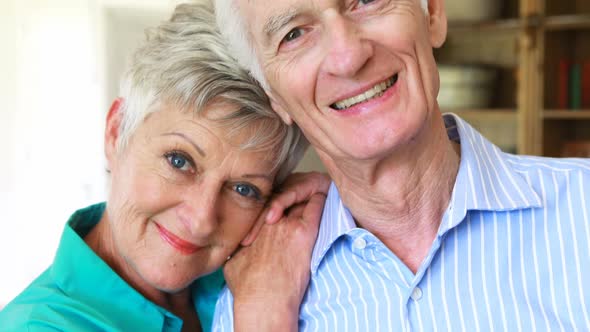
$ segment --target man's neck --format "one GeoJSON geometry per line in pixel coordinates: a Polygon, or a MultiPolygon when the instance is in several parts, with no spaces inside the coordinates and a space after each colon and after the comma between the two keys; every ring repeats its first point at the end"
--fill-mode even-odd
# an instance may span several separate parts
{"type": "Polygon", "coordinates": [[[411,271],[416,272],[427,254],[437,233],[442,217],[449,204],[460,162],[460,146],[456,143],[451,142],[441,121],[430,127],[425,128],[422,137],[394,152],[386,158],[369,162],[333,161],[320,154],[337,186],[342,200],[352,213],[358,226],[366,229],[374,234],[407,265],[411,271]]]}

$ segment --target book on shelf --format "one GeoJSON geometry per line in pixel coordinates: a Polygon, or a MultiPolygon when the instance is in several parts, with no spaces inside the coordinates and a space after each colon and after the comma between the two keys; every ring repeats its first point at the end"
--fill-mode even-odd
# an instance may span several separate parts
{"type": "Polygon", "coordinates": [[[557,105],[558,109],[564,110],[569,108],[569,79],[570,61],[567,59],[560,59],[558,66],[558,75],[557,79],[558,85],[557,105]]]}
{"type": "Polygon", "coordinates": [[[569,110],[577,110],[581,109],[581,103],[582,99],[581,97],[582,93],[581,86],[581,65],[578,63],[573,63],[570,68],[569,75],[569,110]]]}
{"type": "Polygon", "coordinates": [[[586,110],[590,109],[590,59],[589,59],[584,62],[582,70],[582,108],[586,109],[586,110]]]}
{"type": "Polygon", "coordinates": [[[557,77],[557,108],[563,110],[569,110],[574,111],[582,109],[590,109],[590,59],[583,61],[572,61],[569,59],[561,59],[558,64],[557,77]]]}

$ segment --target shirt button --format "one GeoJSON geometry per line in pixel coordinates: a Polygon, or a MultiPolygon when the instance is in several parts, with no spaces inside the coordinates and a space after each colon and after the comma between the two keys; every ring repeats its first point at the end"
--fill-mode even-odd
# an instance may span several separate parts
{"type": "Polygon", "coordinates": [[[360,250],[365,249],[367,243],[366,242],[363,238],[358,238],[354,240],[353,245],[355,248],[360,250]]]}
{"type": "Polygon", "coordinates": [[[420,300],[423,294],[421,289],[419,287],[415,287],[411,294],[411,298],[415,301],[416,301],[420,300]]]}

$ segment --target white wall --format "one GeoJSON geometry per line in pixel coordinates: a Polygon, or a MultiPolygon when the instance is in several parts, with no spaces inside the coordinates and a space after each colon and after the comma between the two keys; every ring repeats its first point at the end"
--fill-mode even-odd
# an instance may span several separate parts
{"type": "Polygon", "coordinates": [[[2,48],[0,55],[0,97],[0,157],[0,211],[0,255],[0,265],[3,271],[0,275],[0,283],[7,281],[11,282],[5,286],[0,287],[0,309],[5,302],[4,289],[12,288],[14,283],[12,278],[8,276],[12,274],[12,270],[17,268],[15,258],[3,253],[7,250],[12,251],[8,246],[3,245],[5,238],[10,237],[9,230],[5,225],[14,219],[15,214],[11,207],[15,204],[14,193],[15,184],[14,177],[15,172],[12,160],[15,148],[13,142],[13,130],[15,110],[17,106],[16,89],[15,85],[16,77],[16,61],[17,28],[15,22],[15,2],[0,2],[0,41],[2,48]],[[8,275],[4,278],[1,275],[8,275]]]}
{"type": "MultiPolygon", "coordinates": [[[[0,152],[2,156],[9,156],[2,159],[10,161],[10,157],[13,153],[12,131],[16,106],[16,89],[15,84],[17,73],[16,69],[17,59],[16,49],[17,47],[17,28],[15,20],[15,15],[16,9],[14,1],[9,1],[5,2],[0,2],[0,42],[2,45],[2,52],[0,52],[0,73],[2,73],[0,80],[0,126],[2,126],[0,132],[0,152]]],[[[13,185],[13,164],[9,162],[0,162],[0,197],[0,210],[4,210],[3,206],[10,206],[9,201],[13,198],[8,194],[12,191],[13,185]]]]}
{"type": "MultiPolygon", "coordinates": [[[[70,214],[76,209],[105,199],[106,187],[102,141],[105,111],[108,104],[107,87],[117,85],[107,81],[105,65],[121,63],[125,60],[110,60],[109,50],[105,46],[108,41],[104,32],[106,12],[114,5],[96,0],[1,0],[0,5],[0,38],[2,45],[0,56],[0,151],[2,155],[0,165],[0,264],[0,307],[8,302],[51,263],[64,225],[70,214]]],[[[126,5],[130,2],[117,1],[116,5],[126,5]]],[[[112,75],[111,80],[118,80],[112,75]]]]}
{"type": "Polygon", "coordinates": [[[9,301],[51,262],[62,227],[71,210],[84,204],[104,197],[105,180],[100,143],[102,115],[97,106],[99,93],[97,76],[95,34],[89,9],[91,1],[69,0],[34,1],[30,0],[4,0],[0,3],[2,40],[0,89],[2,93],[1,105],[2,109],[0,126],[2,157],[0,172],[0,262],[3,272],[0,276],[0,306],[9,301]]]}
{"type": "MultiPolygon", "coordinates": [[[[0,54],[0,264],[0,308],[11,300],[51,263],[65,222],[74,210],[105,199],[107,182],[102,141],[104,117],[112,99],[116,96],[118,78],[125,65],[125,60],[142,38],[144,27],[151,26],[168,17],[177,0],[0,0],[0,40],[2,47],[0,54]]],[[[318,160],[311,154],[310,161],[304,163],[304,169],[313,169],[318,160]]]]}

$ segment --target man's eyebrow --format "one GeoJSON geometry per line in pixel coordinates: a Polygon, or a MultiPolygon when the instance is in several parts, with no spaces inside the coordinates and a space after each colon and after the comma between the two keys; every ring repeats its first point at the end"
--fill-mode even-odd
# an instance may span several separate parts
{"type": "Polygon", "coordinates": [[[189,142],[199,154],[203,157],[207,156],[206,155],[204,151],[193,141],[187,136],[182,133],[173,132],[169,133],[166,133],[161,136],[177,136],[182,138],[189,142]]]}
{"type": "Polygon", "coordinates": [[[285,12],[278,15],[273,16],[269,17],[263,27],[263,32],[268,40],[269,39],[286,25],[299,15],[299,11],[295,8],[291,8],[285,12]]]}

